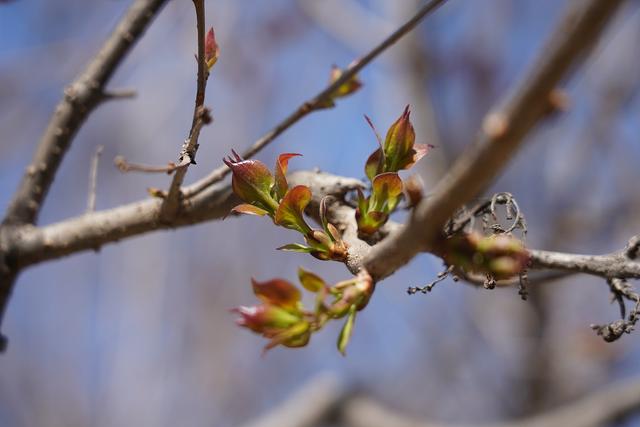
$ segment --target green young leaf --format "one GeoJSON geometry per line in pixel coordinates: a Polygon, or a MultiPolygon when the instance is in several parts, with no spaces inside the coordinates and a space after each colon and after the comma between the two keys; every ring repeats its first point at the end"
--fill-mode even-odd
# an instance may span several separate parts
{"type": "Polygon", "coordinates": [[[373,180],[372,185],[372,193],[369,204],[369,209],[372,211],[378,211],[386,213],[391,213],[395,208],[400,199],[403,189],[403,184],[398,174],[394,172],[387,172],[376,176],[373,180]]]}
{"type": "Polygon", "coordinates": [[[359,212],[364,215],[368,212],[369,208],[369,198],[365,197],[363,192],[358,188],[356,191],[357,191],[358,200],[357,203],[358,204],[357,211],[361,211],[359,212]]]}
{"type": "Polygon", "coordinates": [[[342,237],[339,231],[333,224],[329,223],[327,226],[327,232],[334,242],[338,242],[342,240],[342,237]]]}
{"type": "Polygon", "coordinates": [[[377,149],[369,156],[365,164],[365,173],[369,180],[373,181],[374,177],[382,172],[383,166],[383,152],[381,149],[377,149]]]}
{"type": "Polygon", "coordinates": [[[356,210],[356,218],[359,232],[365,235],[370,235],[374,233],[387,222],[389,215],[383,212],[375,211],[371,211],[364,214],[365,215],[361,214],[359,210],[356,210]]]}
{"type": "Polygon", "coordinates": [[[283,308],[289,311],[298,312],[298,306],[302,296],[300,290],[288,281],[281,279],[274,279],[263,282],[259,282],[254,279],[251,279],[254,293],[259,299],[267,304],[283,308]]]}
{"type": "Polygon", "coordinates": [[[247,307],[243,306],[232,309],[231,311],[240,315],[236,322],[237,325],[247,328],[254,332],[263,334],[278,329],[286,329],[299,322],[301,317],[282,308],[273,305],[263,304],[257,306],[247,307]]]}
{"type": "Polygon", "coordinates": [[[321,224],[325,232],[330,238],[334,242],[341,240],[340,234],[336,228],[332,224],[328,222],[327,215],[327,200],[332,196],[324,196],[321,200],[319,209],[321,224]]]}
{"type": "Polygon", "coordinates": [[[285,153],[279,155],[275,166],[275,177],[274,192],[277,200],[281,200],[287,192],[288,188],[288,184],[286,178],[286,174],[288,167],[288,163],[290,158],[298,156],[301,156],[301,154],[295,153],[285,153]]]}
{"type": "Polygon", "coordinates": [[[333,242],[329,236],[322,230],[312,230],[304,236],[306,242],[312,247],[318,250],[327,251],[331,248],[333,242]]]}
{"type": "Polygon", "coordinates": [[[302,184],[287,191],[276,211],[274,219],[275,223],[284,227],[296,230],[305,235],[312,230],[306,223],[303,217],[304,210],[309,203],[312,195],[310,189],[302,184]]]}
{"type": "Polygon", "coordinates": [[[299,267],[298,272],[298,277],[303,287],[309,291],[315,293],[327,288],[327,286],[323,279],[311,272],[299,267]]]}
{"type": "Polygon", "coordinates": [[[278,250],[289,251],[294,252],[309,253],[313,252],[315,249],[311,247],[296,243],[292,243],[276,248],[278,250]]]}
{"type": "Polygon", "coordinates": [[[238,205],[231,209],[231,212],[235,212],[241,214],[245,214],[263,216],[269,213],[266,210],[250,204],[244,204],[238,205]]]}
{"type": "Polygon", "coordinates": [[[356,312],[356,305],[351,305],[349,309],[349,313],[347,318],[338,338],[337,347],[340,352],[343,356],[346,356],[346,348],[349,342],[352,335],[355,322],[356,312]]]}
{"type": "Polygon", "coordinates": [[[305,321],[301,321],[287,329],[279,332],[271,336],[271,340],[264,348],[264,352],[278,345],[281,345],[292,348],[302,347],[308,344],[311,335],[310,324],[305,321]]]}
{"type": "Polygon", "coordinates": [[[412,150],[415,140],[415,132],[410,120],[410,114],[409,105],[407,105],[402,115],[392,124],[387,133],[384,144],[384,148],[385,164],[384,171],[394,172],[400,170],[400,164],[412,150]]]}

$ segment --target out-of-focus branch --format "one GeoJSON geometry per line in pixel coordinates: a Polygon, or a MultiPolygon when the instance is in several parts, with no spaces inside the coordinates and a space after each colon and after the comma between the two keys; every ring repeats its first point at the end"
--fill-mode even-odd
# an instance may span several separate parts
{"type": "MultiPolygon", "coordinates": [[[[549,412],[519,420],[489,424],[481,424],[477,427],[537,427],[560,426],[585,427],[597,427],[605,425],[623,417],[628,416],[640,410],[640,381],[636,380],[628,383],[617,384],[596,392],[573,403],[569,403],[549,412]]],[[[340,420],[352,427],[386,427],[390,426],[399,427],[462,427],[462,425],[423,421],[411,418],[383,406],[370,398],[360,397],[347,400],[342,407],[340,420]]]]}
{"type": "Polygon", "coordinates": [[[549,112],[549,95],[589,51],[622,1],[581,0],[572,4],[569,11],[560,23],[529,72],[497,108],[486,117],[481,135],[474,145],[466,150],[436,187],[432,195],[417,206],[407,226],[401,232],[377,245],[366,258],[363,265],[375,280],[383,279],[408,262],[418,253],[432,247],[440,237],[443,226],[456,209],[482,193],[509,162],[528,133],[549,112]]]}
{"type": "Polygon", "coordinates": [[[342,400],[346,395],[345,390],[336,378],[330,374],[325,374],[314,378],[298,390],[284,402],[267,413],[248,423],[243,427],[314,427],[331,417],[342,400]]]}
{"type": "MultiPolygon", "coordinates": [[[[128,10],[115,29],[78,79],[65,89],[64,97],[57,106],[41,139],[38,147],[7,210],[6,215],[0,227],[0,325],[18,273],[16,257],[12,252],[10,241],[14,240],[17,231],[12,228],[21,224],[35,224],[44,201],[64,156],[77,132],[94,109],[102,102],[113,97],[105,88],[112,75],[135,43],[141,36],[167,0],[136,0],[128,10]]],[[[6,345],[6,339],[0,334],[0,352],[6,345]]]]}
{"type": "Polygon", "coordinates": [[[132,5],[98,53],[77,80],[65,89],[64,98],[58,105],[43,135],[38,148],[7,211],[4,224],[35,223],[43,202],[64,156],[70,145],[73,138],[88,116],[105,96],[105,88],[112,75],[135,43],[140,37],[167,0],[137,0],[132,5]]]}
{"type": "Polygon", "coordinates": [[[606,255],[588,255],[572,254],[548,251],[535,250],[531,251],[532,265],[532,269],[546,269],[570,271],[586,273],[599,276],[606,278],[640,278],[640,262],[628,258],[624,251],[606,255]]]}
{"type": "Polygon", "coordinates": [[[204,104],[206,88],[209,72],[205,56],[205,7],[204,0],[193,0],[196,16],[198,54],[197,57],[197,86],[194,111],[192,125],[188,138],[183,146],[180,155],[179,165],[172,180],[167,196],[163,205],[162,215],[165,220],[169,219],[175,216],[180,206],[182,198],[182,192],[181,187],[190,164],[195,163],[195,157],[198,147],[198,142],[199,136],[202,126],[210,121],[208,113],[204,108],[204,104]]]}
{"type": "MultiPolygon", "coordinates": [[[[314,97],[300,105],[295,111],[265,135],[258,140],[247,150],[241,155],[245,158],[252,157],[286,130],[308,114],[319,109],[327,103],[338,88],[351,79],[362,69],[387,49],[418,25],[423,18],[443,4],[447,0],[431,0],[424,5],[415,15],[360,59],[351,64],[339,78],[314,97]]],[[[203,191],[213,184],[222,180],[231,170],[223,165],[213,171],[207,176],[183,190],[184,197],[191,197],[203,191]]]]}
{"type": "Polygon", "coordinates": [[[96,150],[92,158],[90,170],[89,183],[88,189],[87,212],[91,212],[95,211],[96,200],[97,192],[97,179],[99,163],[100,157],[105,146],[99,145],[96,150]]]}
{"type": "Polygon", "coordinates": [[[313,0],[298,0],[297,4],[306,15],[331,35],[354,51],[365,50],[370,43],[370,34],[380,34],[387,33],[393,30],[393,24],[378,16],[357,1],[353,0],[327,0],[320,2],[313,0]]]}

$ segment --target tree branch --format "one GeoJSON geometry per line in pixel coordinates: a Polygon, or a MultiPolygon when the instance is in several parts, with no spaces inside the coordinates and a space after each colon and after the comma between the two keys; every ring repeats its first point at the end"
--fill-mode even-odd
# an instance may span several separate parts
{"type": "Polygon", "coordinates": [[[417,206],[406,228],[396,235],[376,246],[364,261],[363,265],[375,280],[383,279],[405,264],[418,253],[434,245],[440,237],[442,228],[457,208],[481,194],[508,163],[522,143],[526,134],[549,112],[549,95],[563,78],[567,78],[571,70],[588,52],[622,1],[583,0],[574,3],[558,26],[529,72],[496,109],[486,117],[482,133],[474,145],[468,148],[436,187],[432,195],[417,206]]]}
{"type": "MultiPolygon", "coordinates": [[[[233,193],[229,185],[220,183],[188,201],[180,215],[170,222],[161,221],[159,217],[162,203],[159,199],[149,199],[108,210],[90,213],[42,227],[24,226],[16,228],[16,233],[11,244],[11,252],[15,254],[18,267],[23,268],[37,263],[62,257],[86,250],[95,250],[106,244],[155,230],[180,227],[223,218],[228,214],[231,208],[241,202],[233,193]]],[[[297,171],[288,176],[289,185],[306,185],[311,189],[313,196],[306,212],[314,219],[319,220],[318,209],[320,201],[324,196],[332,196],[328,205],[328,218],[343,234],[343,238],[349,245],[348,268],[355,273],[361,268],[363,262],[378,245],[373,246],[358,238],[355,211],[344,199],[348,192],[365,185],[360,180],[314,171],[297,171]]],[[[622,251],[601,255],[583,255],[531,249],[532,270],[555,270],[589,274],[601,277],[640,278],[640,261],[628,257],[628,244],[622,251]]],[[[385,237],[380,244],[404,232],[406,226],[390,221],[380,231],[380,236],[385,237]]]]}
{"type": "Polygon", "coordinates": [[[207,200],[198,200],[188,204],[174,220],[168,222],[160,219],[163,201],[156,198],[137,202],[110,209],[87,214],[42,227],[22,226],[16,228],[12,240],[16,243],[12,247],[16,265],[19,269],[44,261],[56,259],[86,250],[96,250],[108,243],[116,242],[122,239],[152,231],[179,227],[225,217],[233,206],[241,202],[232,192],[229,186],[212,187],[207,200]]]}
{"type": "Polygon", "coordinates": [[[99,163],[100,157],[105,146],[99,145],[96,150],[92,158],[90,170],[89,183],[88,189],[87,212],[91,212],[95,211],[96,200],[97,190],[97,179],[99,163]]]}
{"type": "Polygon", "coordinates": [[[75,135],[89,115],[105,96],[105,87],[116,69],[162,7],[168,0],[138,0],[134,2],[94,59],[90,62],[80,77],[65,89],[64,98],[58,105],[43,135],[38,148],[8,208],[4,224],[35,223],[42,204],[54,179],[56,173],[75,135]]]}
{"type": "MultiPolygon", "coordinates": [[[[312,98],[301,105],[291,114],[265,135],[258,140],[247,150],[242,154],[242,158],[251,158],[286,130],[310,113],[319,109],[329,100],[338,88],[351,79],[374,59],[394,44],[419,24],[422,19],[443,4],[447,0],[431,0],[424,5],[415,15],[375,47],[363,57],[352,64],[347,69],[338,79],[312,98]]],[[[207,176],[188,187],[184,191],[184,196],[188,198],[200,193],[211,185],[224,179],[230,171],[226,166],[222,165],[207,176]]]]}
{"type": "Polygon", "coordinates": [[[202,126],[211,120],[208,112],[204,107],[206,87],[209,74],[205,56],[205,9],[204,0],[193,0],[196,15],[198,46],[197,86],[194,111],[191,129],[188,137],[184,144],[180,153],[178,166],[169,188],[167,196],[163,205],[162,212],[163,219],[166,220],[173,218],[177,213],[182,201],[182,192],[181,187],[190,164],[195,164],[195,157],[198,147],[198,142],[199,136],[202,126]]]}
{"type": "MultiPolygon", "coordinates": [[[[477,425],[479,427],[536,427],[559,426],[584,427],[599,427],[615,421],[620,418],[631,415],[640,409],[640,381],[635,381],[614,385],[585,397],[575,402],[566,404],[546,413],[519,420],[477,425]]],[[[351,398],[345,402],[341,411],[341,419],[348,425],[354,427],[385,427],[389,426],[400,427],[453,427],[457,425],[445,423],[424,421],[410,418],[384,407],[370,398],[351,398]]]]}
{"type": "MultiPolygon", "coordinates": [[[[7,210],[6,215],[0,227],[0,325],[16,279],[19,273],[16,256],[12,251],[11,243],[18,234],[14,227],[21,224],[35,224],[44,201],[64,156],[68,150],[74,137],[91,112],[103,101],[111,96],[105,88],[112,75],[135,43],[141,36],[167,0],[136,0],[128,10],[116,28],[78,79],[65,89],[65,96],[56,107],[32,160],[7,210]]],[[[0,352],[6,347],[6,338],[0,334],[0,352]]]]}

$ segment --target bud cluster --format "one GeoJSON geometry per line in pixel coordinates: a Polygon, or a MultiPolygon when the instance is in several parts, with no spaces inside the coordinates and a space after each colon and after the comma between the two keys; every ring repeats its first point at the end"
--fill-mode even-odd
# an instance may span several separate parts
{"type": "Polygon", "coordinates": [[[524,272],[530,262],[530,255],[521,241],[511,235],[503,234],[485,236],[477,232],[454,235],[445,241],[445,253],[443,257],[448,264],[457,266],[466,271],[490,275],[495,280],[507,279],[518,275],[524,272]]]}
{"type": "Polygon", "coordinates": [[[299,268],[298,273],[299,281],[306,290],[315,294],[314,310],[306,310],[302,302],[302,292],[295,286],[282,278],[263,282],[252,281],[254,294],[262,301],[260,305],[249,307],[239,307],[233,310],[240,315],[237,321],[238,325],[248,328],[270,340],[264,350],[270,349],[278,345],[289,347],[302,347],[308,343],[312,333],[321,329],[329,320],[347,317],[338,339],[337,346],[339,351],[344,354],[352,333],[357,312],[366,306],[373,292],[374,286],[370,277],[364,273],[352,279],[338,283],[330,287],[316,274],[299,268]]]}
{"type": "Polygon", "coordinates": [[[285,153],[280,155],[276,162],[274,174],[271,173],[265,164],[257,160],[245,160],[233,150],[233,155],[223,160],[232,172],[232,187],[235,194],[245,202],[233,208],[232,212],[262,216],[269,215],[275,224],[297,231],[304,236],[306,245],[294,243],[283,246],[277,249],[309,253],[318,259],[344,261],[347,255],[347,247],[336,227],[329,223],[326,218],[326,208],[322,202],[320,215],[322,220],[323,230],[313,229],[306,223],[303,214],[312,197],[311,191],[307,186],[301,185],[289,188],[286,178],[289,159],[301,155],[294,153],[285,153]]]}
{"type": "MultiPolygon", "coordinates": [[[[383,143],[371,121],[365,116],[377,137],[380,147],[371,154],[365,163],[365,173],[372,185],[371,195],[366,198],[362,192],[358,192],[358,207],[356,211],[356,217],[360,234],[367,236],[374,233],[387,222],[389,216],[396,208],[403,195],[403,183],[397,171],[408,169],[424,156],[432,146],[424,144],[415,144],[415,132],[411,122],[409,106],[407,106],[403,113],[389,129],[383,143]]],[[[418,181],[412,181],[411,203],[418,203],[415,199],[421,196],[420,189],[416,187],[418,181]]]]}

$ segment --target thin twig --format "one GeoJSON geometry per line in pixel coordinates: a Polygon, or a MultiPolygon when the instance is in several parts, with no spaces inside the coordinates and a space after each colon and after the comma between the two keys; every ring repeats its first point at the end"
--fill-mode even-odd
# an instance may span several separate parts
{"type": "MultiPolygon", "coordinates": [[[[195,164],[195,160],[191,157],[195,154],[191,149],[192,145],[192,139],[188,138],[183,144],[180,157],[178,164],[170,162],[166,165],[151,165],[129,162],[122,156],[115,156],[114,163],[118,169],[122,172],[163,173],[171,174],[176,171],[187,167],[191,164],[195,164]]],[[[191,133],[195,135],[200,133],[201,128],[206,124],[210,123],[211,119],[208,108],[201,106],[196,117],[197,119],[191,133]]]]}
{"type": "Polygon", "coordinates": [[[179,166],[172,162],[164,166],[154,165],[150,165],[138,163],[133,163],[128,161],[122,156],[116,156],[114,159],[114,164],[122,173],[131,172],[154,173],[165,173],[170,174],[174,172],[179,166]]]}
{"type": "Polygon", "coordinates": [[[117,100],[124,99],[131,99],[137,97],[137,92],[132,89],[122,89],[120,90],[114,90],[104,91],[101,96],[101,101],[117,100]]]}
{"type": "Polygon", "coordinates": [[[161,215],[165,221],[174,217],[178,211],[183,196],[181,187],[190,164],[195,164],[195,156],[198,149],[198,142],[200,131],[203,125],[211,121],[208,111],[204,108],[204,104],[206,88],[209,73],[205,57],[205,9],[204,0],[193,0],[196,16],[198,46],[197,65],[197,85],[194,111],[191,129],[188,137],[181,150],[178,164],[181,166],[177,170],[174,176],[164,202],[161,215]]]}
{"type": "MultiPolygon", "coordinates": [[[[281,134],[304,117],[327,103],[338,88],[350,80],[361,70],[373,60],[418,25],[423,18],[443,4],[447,0],[431,0],[424,5],[415,15],[360,59],[351,64],[339,78],[315,96],[302,104],[291,114],[265,135],[259,139],[248,149],[242,154],[242,158],[251,158],[281,134]]],[[[195,196],[210,186],[226,177],[230,169],[224,165],[212,171],[209,175],[183,190],[184,196],[188,198],[195,196]]]]}
{"type": "Polygon", "coordinates": [[[95,212],[96,199],[97,183],[97,179],[98,169],[100,157],[103,151],[104,147],[103,145],[99,145],[96,150],[92,159],[89,178],[88,196],[87,205],[87,213],[95,212]]]}

